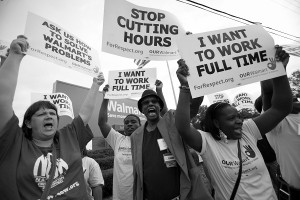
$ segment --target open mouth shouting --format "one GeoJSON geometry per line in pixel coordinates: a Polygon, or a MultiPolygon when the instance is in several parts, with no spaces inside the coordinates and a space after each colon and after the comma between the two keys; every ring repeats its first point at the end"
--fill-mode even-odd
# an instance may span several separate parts
{"type": "Polygon", "coordinates": [[[44,126],[45,130],[51,131],[51,129],[52,131],[54,127],[53,122],[47,122],[43,124],[45,125],[44,126]]]}
{"type": "Polygon", "coordinates": [[[151,117],[155,117],[157,114],[157,112],[155,108],[153,107],[151,107],[147,109],[148,116],[151,117]]]}

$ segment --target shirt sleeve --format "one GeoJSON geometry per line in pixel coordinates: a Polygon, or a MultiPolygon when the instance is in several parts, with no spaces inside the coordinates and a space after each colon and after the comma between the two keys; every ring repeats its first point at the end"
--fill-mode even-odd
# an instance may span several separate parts
{"type": "Polygon", "coordinates": [[[261,134],[256,124],[252,119],[249,119],[243,123],[243,127],[242,128],[244,133],[250,133],[251,136],[257,141],[257,140],[261,140],[262,138],[261,134]]]}
{"type": "Polygon", "coordinates": [[[206,136],[204,132],[200,130],[198,130],[199,134],[201,134],[202,138],[202,146],[201,150],[200,155],[202,155],[206,152],[207,142],[206,136]]]}
{"type": "Polygon", "coordinates": [[[104,185],[104,181],[101,169],[99,165],[94,159],[90,158],[91,162],[90,161],[90,166],[89,179],[88,181],[91,188],[101,185],[104,185]]]}
{"type": "Polygon", "coordinates": [[[24,135],[21,128],[18,126],[19,121],[16,115],[14,114],[1,131],[2,136],[0,138],[0,164],[2,159],[2,158],[9,153],[12,147],[16,150],[16,148],[21,148],[21,145],[19,145],[24,135]]]}
{"type": "Polygon", "coordinates": [[[77,138],[79,145],[80,149],[82,150],[93,137],[93,134],[88,124],[86,125],[85,126],[80,116],[78,114],[78,116],[74,118],[72,122],[60,130],[60,132],[63,132],[67,130],[67,131],[71,132],[75,132],[76,136],[77,134],[77,138]]]}
{"type": "Polygon", "coordinates": [[[111,129],[108,135],[105,139],[108,144],[110,145],[113,150],[114,150],[116,145],[117,139],[121,136],[123,135],[112,128],[111,129]]]}

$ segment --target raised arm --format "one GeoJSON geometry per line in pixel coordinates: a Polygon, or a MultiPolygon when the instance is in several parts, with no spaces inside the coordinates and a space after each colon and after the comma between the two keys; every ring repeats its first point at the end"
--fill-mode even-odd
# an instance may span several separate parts
{"type": "Polygon", "coordinates": [[[178,60],[179,67],[176,73],[180,83],[180,85],[181,83],[178,103],[175,115],[175,124],[177,129],[179,133],[183,139],[188,145],[194,149],[199,152],[201,152],[202,146],[202,139],[201,135],[194,127],[190,125],[190,106],[191,96],[188,83],[187,80],[187,76],[189,75],[188,68],[184,61],[182,60],[178,60]]]}
{"type": "Polygon", "coordinates": [[[273,89],[273,81],[272,79],[268,79],[268,80],[261,81],[260,86],[261,84],[261,90],[262,106],[262,110],[264,111],[268,110],[271,106],[272,105],[271,101],[272,103],[273,89]]]}
{"type": "Polygon", "coordinates": [[[94,200],[102,200],[103,198],[102,199],[103,196],[102,187],[100,184],[99,186],[93,187],[92,190],[92,194],[94,198],[94,200]]]}
{"type": "MultiPolygon", "coordinates": [[[[262,114],[254,119],[254,121],[260,130],[261,134],[265,134],[271,130],[291,112],[292,108],[292,94],[287,76],[285,75],[283,76],[277,77],[270,80],[261,82],[261,87],[263,92],[262,97],[264,100],[264,95],[270,95],[272,90],[272,94],[271,104],[269,108],[262,114]],[[272,84],[272,88],[270,88],[272,84]]],[[[275,57],[277,61],[281,61],[285,68],[287,64],[289,59],[289,54],[282,50],[282,47],[276,47],[276,53],[275,57]]],[[[268,103],[263,100],[264,108],[266,110],[268,103]]]]}
{"type": "Polygon", "coordinates": [[[20,64],[29,46],[25,36],[18,36],[17,39],[13,40],[10,46],[10,52],[7,58],[3,64],[0,68],[0,124],[0,130],[2,130],[5,125],[13,115],[13,111],[12,104],[16,88],[19,71],[20,64]]]}
{"type": "Polygon", "coordinates": [[[108,91],[109,85],[106,85],[103,89],[103,100],[100,109],[98,119],[98,125],[104,138],[106,138],[108,135],[111,129],[111,126],[107,123],[108,121],[108,114],[107,110],[109,99],[105,99],[105,93],[108,91]]]}
{"type": "Polygon", "coordinates": [[[98,93],[99,87],[103,84],[105,80],[102,72],[101,71],[97,78],[95,78],[94,76],[92,85],[83,103],[80,109],[79,114],[83,121],[85,125],[88,123],[92,115],[93,111],[95,107],[95,101],[98,93]]]}
{"type": "Polygon", "coordinates": [[[162,91],[163,85],[163,84],[160,80],[156,80],[156,83],[155,81],[157,95],[160,97],[164,104],[164,108],[160,111],[160,115],[163,116],[168,110],[168,109],[164,96],[162,91]]]}

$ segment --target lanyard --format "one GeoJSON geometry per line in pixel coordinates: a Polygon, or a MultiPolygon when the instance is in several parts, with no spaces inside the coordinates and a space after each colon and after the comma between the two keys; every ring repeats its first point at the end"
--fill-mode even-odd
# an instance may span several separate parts
{"type": "Polygon", "coordinates": [[[239,172],[234,188],[231,195],[230,200],[234,200],[234,198],[236,194],[240,181],[242,172],[242,159],[241,154],[240,141],[238,140],[237,144],[238,148],[238,152],[239,164],[239,172]]]}
{"type": "Polygon", "coordinates": [[[51,168],[51,172],[49,178],[46,183],[46,185],[44,189],[43,193],[40,200],[46,200],[50,191],[54,176],[56,169],[56,157],[57,159],[56,150],[55,143],[53,140],[52,151],[52,157],[51,168]]]}

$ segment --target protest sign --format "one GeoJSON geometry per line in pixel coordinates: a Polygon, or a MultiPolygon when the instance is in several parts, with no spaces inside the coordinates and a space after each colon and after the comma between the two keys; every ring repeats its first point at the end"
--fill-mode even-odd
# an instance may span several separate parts
{"type": "Polygon", "coordinates": [[[0,40],[0,56],[6,56],[7,51],[10,46],[10,43],[6,41],[2,40],[0,40]]]}
{"type": "Polygon", "coordinates": [[[36,93],[32,93],[31,96],[31,102],[33,103],[41,100],[46,101],[48,101],[52,103],[56,106],[58,113],[56,113],[60,116],[61,116],[65,115],[71,117],[73,120],[74,116],[72,102],[71,100],[66,94],[62,93],[54,93],[48,94],[36,93]]]}
{"type": "Polygon", "coordinates": [[[235,107],[239,110],[244,108],[253,109],[254,109],[254,101],[252,95],[249,95],[251,94],[245,92],[241,92],[241,93],[236,94],[233,101],[234,101],[234,103],[235,107]]]}
{"type": "Polygon", "coordinates": [[[74,35],[65,30],[61,27],[54,23],[50,21],[32,13],[28,13],[26,25],[25,34],[28,39],[30,46],[27,52],[28,55],[34,56],[54,63],[86,74],[95,77],[100,73],[100,67],[99,56],[96,50],[95,50],[74,35]]]}
{"type": "Polygon", "coordinates": [[[138,6],[123,0],[105,0],[102,43],[102,51],[124,57],[148,60],[170,60],[179,59],[180,57],[177,46],[175,43],[175,37],[181,34],[185,34],[184,30],[174,15],[166,11],[138,6]]]}
{"type": "Polygon", "coordinates": [[[299,57],[300,57],[300,45],[282,45],[283,49],[288,53],[291,55],[293,55],[299,57]]]}
{"type": "Polygon", "coordinates": [[[207,95],[207,96],[211,105],[212,104],[219,102],[229,103],[230,105],[230,100],[227,94],[226,93],[218,92],[220,93],[216,93],[207,95]]]}
{"type": "Polygon", "coordinates": [[[119,99],[136,97],[140,97],[145,89],[152,89],[155,87],[156,75],[156,68],[148,68],[146,69],[136,69],[117,71],[109,71],[108,81],[109,87],[109,91],[105,94],[105,98],[108,99],[119,99]]]}
{"type": "Polygon", "coordinates": [[[262,26],[258,25],[251,25],[231,28],[215,31],[183,36],[179,37],[177,42],[180,53],[189,67],[190,76],[188,76],[188,81],[193,98],[243,85],[284,75],[286,73],[282,63],[276,61],[275,56],[274,40],[262,26]]]}

